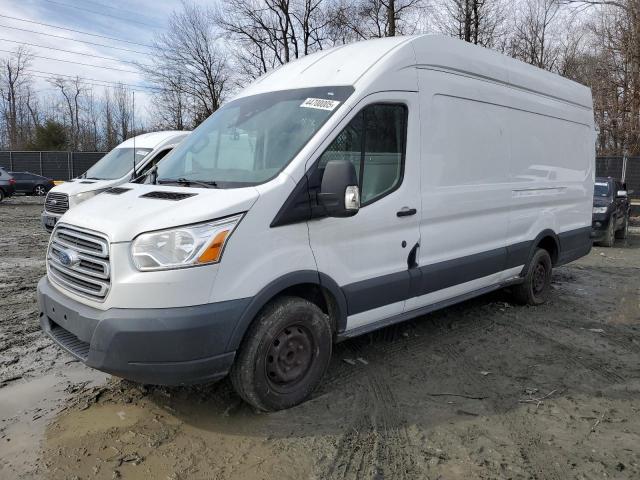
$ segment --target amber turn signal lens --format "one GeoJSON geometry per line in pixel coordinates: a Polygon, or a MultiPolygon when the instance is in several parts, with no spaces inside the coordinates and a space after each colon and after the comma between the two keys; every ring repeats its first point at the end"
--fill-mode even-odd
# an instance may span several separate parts
{"type": "Polygon", "coordinates": [[[215,262],[219,260],[222,252],[222,250],[229,232],[228,229],[217,234],[202,255],[198,259],[198,263],[206,263],[215,262]]]}

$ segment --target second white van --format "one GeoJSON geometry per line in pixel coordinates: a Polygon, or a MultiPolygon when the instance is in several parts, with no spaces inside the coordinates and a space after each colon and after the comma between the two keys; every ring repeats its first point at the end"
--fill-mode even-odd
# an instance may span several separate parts
{"type": "Polygon", "coordinates": [[[53,230],[47,254],[47,275],[37,284],[41,327],[57,344],[91,367],[140,382],[173,385],[212,381],[229,375],[240,397],[261,410],[277,410],[298,404],[310,395],[328,367],[334,342],[433,311],[499,288],[510,287],[518,301],[537,306],[549,297],[552,269],[589,253],[595,153],[592,99],[588,88],[488,50],[446,37],[417,36],[380,39],[347,45],[304,57],[263,76],[206,120],[160,164],[151,184],[126,184],[100,194],[69,211],[53,230]]]}
{"type": "Polygon", "coordinates": [[[47,231],[51,232],[56,223],[67,210],[109,188],[141,178],[190,133],[186,131],[159,131],[140,135],[129,139],[120,144],[103,157],[78,178],[63,183],[51,189],[47,195],[43,212],[41,217],[43,225],[47,231]]]}

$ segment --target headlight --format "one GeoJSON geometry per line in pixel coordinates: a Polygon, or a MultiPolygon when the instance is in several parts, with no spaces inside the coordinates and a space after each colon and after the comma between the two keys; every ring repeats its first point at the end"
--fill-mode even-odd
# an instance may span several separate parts
{"type": "Polygon", "coordinates": [[[235,216],[209,222],[146,233],[139,235],[132,243],[131,251],[135,267],[142,271],[172,269],[196,265],[216,263],[220,261],[226,243],[242,217],[242,215],[235,216]]]}
{"type": "Polygon", "coordinates": [[[99,189],[97,190],[93,190],[89,191],[81,192],[72,196],[74,204],[78,204],[83,202],[91,198],[104,191],[106,189],[99,189]]]}
{"type": "Polygon", "coordinates": [[[606,213],[607,209],[606,205],[605,207],[593,207],[593,211],[592,209],[593,214],[599,214],[606,213]]]}

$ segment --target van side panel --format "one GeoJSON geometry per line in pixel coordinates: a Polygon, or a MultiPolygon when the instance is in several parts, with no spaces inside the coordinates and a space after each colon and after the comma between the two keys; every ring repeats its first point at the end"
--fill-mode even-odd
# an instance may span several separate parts
{"type": "Polygon", "coordinates": [[[405,304],[405,311],[411,310],[493,284],[513,275],[510,271],[515,265],[508,265],[507,232],[510,197],[509,168],[510,143],[507,120],[496,105],[501,96],[501,88],[498,84],[435,70],[419,69],[421,105],[421,191],[422,213],[420,224],[421,243],[418,257],[419,285],[405,304]]]}
{"type": "Polygon", "coordinates": [[[591,110],[584,107],[499,81],[451,72],[419,68],[422,132],[422,192],[421,245],[419,257],[420,286],[406,303],[405,312],[513,279],[520,274],[542,232],[549,232],[560,247],[558,263],[565,263],[586,254],[590,250],[589,229],[590,225],[594,167],[593,123],[591,110]]]}
{"type": "Polygon", "coordinates": [[[594,149],[592,116],[588,109],[524,92],[511,91],[511,102],[521,108],[505,109],[509,119],[512,148],[510,171],[512,193],[508,235],[510,244],[530,240],[547,228],[553,230],[560,237],[561,259],[569,260],[568,255],[573,255],[590,247],[589,232],[591,217],[595,155],[594,149]]]}

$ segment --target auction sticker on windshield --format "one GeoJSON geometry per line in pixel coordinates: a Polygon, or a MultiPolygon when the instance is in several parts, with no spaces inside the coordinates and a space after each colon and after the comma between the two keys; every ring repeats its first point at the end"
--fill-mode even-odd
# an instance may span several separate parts
{"type": "Polygon", "coordinates": [[[340,101],[326,99],[312,98],[307,98],[299,107],[318,109],[332,111],[340,104],[340,101]]]}

